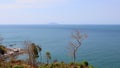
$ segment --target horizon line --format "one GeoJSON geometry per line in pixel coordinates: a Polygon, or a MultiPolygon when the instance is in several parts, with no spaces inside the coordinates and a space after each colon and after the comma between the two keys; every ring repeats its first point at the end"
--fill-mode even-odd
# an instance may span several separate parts
{"type": "Polygon", "coordinates": [[[49,24],[0,24],[1,25],[120,25],[120,24],[60,24],[62,23],[53,24],[47,23],[49,24]]]}

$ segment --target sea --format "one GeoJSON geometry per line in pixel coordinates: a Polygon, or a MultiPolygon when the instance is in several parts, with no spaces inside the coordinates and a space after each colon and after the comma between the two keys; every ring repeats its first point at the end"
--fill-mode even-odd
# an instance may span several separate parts
{"type": "MultiPolygon", "coordinates": [[[[25,48],[24,41],[30,41],[42,47],[42,61],[44,62],[46,61],[45,54],[45,53],[49,51],[51,54],[51,58],[52,56],[51,62],[55,60],[60,61],[58,62],[64,61],[62,62],[68,63],[73,61],[72,56],[69,54],[71,53],[68,47],[70,46],[69,43],[74,40],[73,39],[71,36],[74,31],[78,30],[82,33],[88,34],[87,35],[88,37],[83,40],[82,43],[77,52],[77,58],[76,62],[88,61],[88,62],[96,68],[120,68],[120,25],[0,25],[0,38],[2,38],[4,39],[0,41],[0,43],[7,47],[16,48],[25,48]],[[14,45],[15,46],[10,46],[10,45],[14,45]]],[[[40,60],[38,57],[38,61],[40,60]]],[[[22,57],[25,58],[26,56],[22,57]]]]}

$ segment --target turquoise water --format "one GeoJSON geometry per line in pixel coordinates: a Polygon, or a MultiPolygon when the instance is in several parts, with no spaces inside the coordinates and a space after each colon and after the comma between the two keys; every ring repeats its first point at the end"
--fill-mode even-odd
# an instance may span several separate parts
{"type": "Polygon", "coordinates": [[[52,58],[52,60],[56,60],[57,59],[58,61],[71,62],[72,60],[72,58],[70,57],[68,49],[69,43],[72,39],[71,38],[71,33],[75,30],[79,30],[84,33],[87,33],[88,37],[88,38],[83,41],[82,45],[79,50],[78,52],[77,59],[78,62],[83,60],[87,60],[88,61],[93,65],[96,67],[101,68],[120,68],[120,25],[0,25],[0,33],[3,38],[4,36],[4,39],[3,44],[8,47],[9,47],[9,44],[17,44],[13,47],[17,47],[24,48],[23,41],[28,40],[34,42],[42,47],[43,51],[42,50],[42,55],[44,60],[43,61],[45,60],[44,56],[46,51],[47,51],[51,52],[52,58]]]}

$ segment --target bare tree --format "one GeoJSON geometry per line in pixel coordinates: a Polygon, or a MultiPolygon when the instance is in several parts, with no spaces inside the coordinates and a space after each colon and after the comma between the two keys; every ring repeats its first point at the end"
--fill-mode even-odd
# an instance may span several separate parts
{"type": "Polygon", "coordinates": [[[76,56],[77,52],[79,48],[82,44],[82,42],[86,37],[87,39],[87,35],[85,34],[79,33],[81,32],[77,30],[77,32],[76,30],[73,34],[72,32],[72,37],[73,39],[71,43],[70,41],[70,46],[69,44],[70,48],[71,54],[73,58],[73,62],[75,62],[77,57],[76,56]]]}

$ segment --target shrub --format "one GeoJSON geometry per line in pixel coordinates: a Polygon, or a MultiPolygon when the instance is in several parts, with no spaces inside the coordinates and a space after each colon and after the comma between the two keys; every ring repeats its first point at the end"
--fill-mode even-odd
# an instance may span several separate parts
{"type": "Polygon", "coordinates": [[[24,66],[17,65],[15,66],[13,67],[15,68],[24,68],[24,66]]]}
{"type": "Polygon", "coordinates": [[[91,64],[89,67],[90,68],[94,68],[91,64]]]}

